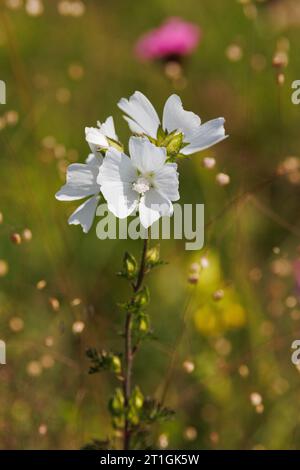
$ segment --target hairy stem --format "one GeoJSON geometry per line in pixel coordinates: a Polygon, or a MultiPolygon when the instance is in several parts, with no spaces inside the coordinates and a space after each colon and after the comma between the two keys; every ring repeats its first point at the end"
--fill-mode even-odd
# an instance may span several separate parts
{"type": "MultiPolygon", "coordinates": [[[[130,424],[128,418],[128,411],[129,401],[131,393],[131,382],[133,359],[132,334],[131,328],[132,318],[132,314],[129,310],[126,315],[125,324],[125,346],[124,369],[124,388],[125,410],[124,440],[123,445],[124,450],[130,450],[130,436],[131,438],[130,424]]],[[[148,245],[148,233],[146,237],[143,242],[143,247],[141,256],[139,269],[136,282],[133,285],[133,294],[135,294],[141,289],[143,282],[145,274],[146,260],[147,249],[148,245]]]]}

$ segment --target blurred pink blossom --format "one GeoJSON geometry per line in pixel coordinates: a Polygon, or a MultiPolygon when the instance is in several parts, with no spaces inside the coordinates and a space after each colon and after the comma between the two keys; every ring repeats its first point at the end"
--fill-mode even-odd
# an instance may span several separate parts
{"type": "Polygon", "coordinates": [[[201,31],[199,27],[192,23],[183,21],[182,19],[175,17],[169,18],[159,27],[150,31],[142,36],[137,42],[135,49],[137,57],[142,60],[161,59],[176,58],[190,54],[198,45],[201,35],[201,31]]]}

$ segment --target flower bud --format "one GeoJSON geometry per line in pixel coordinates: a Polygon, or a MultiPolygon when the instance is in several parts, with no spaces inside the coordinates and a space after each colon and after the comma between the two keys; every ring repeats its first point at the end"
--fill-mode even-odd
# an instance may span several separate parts
{"type": "Polygon", "coordinates": [[[124,398],[123,391],[119,388],[117,388],[112,398],[110,399],[109,404],[109,408],[113,416],[118,416],[122,414],[124,410],[124,398]]]}
{"type": "Polygon", "coordinates": [[[146,263],[152,265],[156,264],[159,260],[160,254],[160,249],[159,245],[156,245],[156,246],[149,249],[146,254],[146,263]]]}
{"type": "Polygon", "coordinates": [[[141,409],[143,406],[144,401],[144,397],[139,387],[137,386],[136,386],[133,391],[130,400],[131,403],[130,403],[133,407],[137,409],[141,409]]]}
{"type": "Polygon", "coordinates": [[[136,307],[140,308],[144,307],[148,304],[150,300],[150,296],[148,288],[145,286],[144,288],[135,295],[134,302],[136,307]]]}
{"type": "Polygon", "coordinates": [[[182,146],[183,137],[182,133],[178,133],[180,134],[175,134],[174,136],[168,144],[167,147],[167,154],[170,155],[174,155],[178,154],[182,146]]]}
{"type": "Polygon", "coordinates": [[[115,355],[114,354],[111,358],[111,368],[114,373],[117,374],[117,375],[121,373],[121,362],[119,356],[115,355]]]}
{"type": "Polygon", "coordinates": [[[129,279],[133,279],[135,276],[137,272],[137,263],[134,257],[134,256],[127,252],[126,252],[124,256],[123,263],[123,275],[129,279]]]}

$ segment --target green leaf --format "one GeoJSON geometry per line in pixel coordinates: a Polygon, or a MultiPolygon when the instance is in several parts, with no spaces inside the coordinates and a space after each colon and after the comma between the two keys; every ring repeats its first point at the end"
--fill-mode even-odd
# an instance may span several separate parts
{"type": "Polygon", "coordinates": [[[124,405],[125,401],[123,392],[121,388],[116,388],[114,394],[109,401],[108,407],[113,417],[114,416],[122,416],[124,413],[124,405]]]}
{"type": "Polygon", "coordinates": [[[174,411],[169,408],[165,407],[154,399],[148,398],[144,400],[142,414],[142,420],[146,423],[152,423],[156,421],[166,421],[172,419],[175,413],[174,411]]]}

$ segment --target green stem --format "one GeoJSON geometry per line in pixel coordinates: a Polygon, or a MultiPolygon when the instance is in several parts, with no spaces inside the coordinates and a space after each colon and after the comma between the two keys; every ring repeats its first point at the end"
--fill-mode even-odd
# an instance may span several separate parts
{"type": "MultiPolygon", "coordinates": [[[[132,336],[131,326],[132,322],[132,314],[129,310],[126,315],[125,326],[125,341],[124,374],[124,389],[125,411],[124,439],[123,446],[124,450],[130,450],[130,438],[131,436],[130,423],[128,419],[128,411],[129,403],[131,392],[131,383],[132,371],[133,359],[132,336]]],[[[136,294],[141,288],[144,280],[146,263],[146,257],[148,245],[148,232],[147,234],[147,238],[144,239],[139,269],[136,282],[133,286],[133,294],[136,294]]]]}

